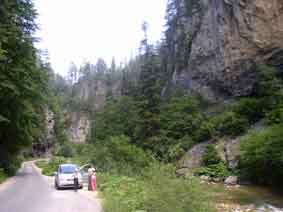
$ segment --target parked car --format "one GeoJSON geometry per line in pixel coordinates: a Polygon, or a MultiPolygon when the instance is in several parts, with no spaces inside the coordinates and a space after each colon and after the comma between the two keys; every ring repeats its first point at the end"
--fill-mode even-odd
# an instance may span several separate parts
{"type": "MultiPolygon", "coordinates": [[[[79,169],[80,168],[76,165],[74,164],[60,164],[58,168],[58,172],[56,172],[54,173],[55,177],[55,187],[56,189],[65,188],[74,188],[75,184],[74,183],[74,175],[77,169],[78,171],[79,169]]],[[[82,175],[79,171],[78,176],[78,178],[79,188],[83,188],[83,182],[82,175]]]]}

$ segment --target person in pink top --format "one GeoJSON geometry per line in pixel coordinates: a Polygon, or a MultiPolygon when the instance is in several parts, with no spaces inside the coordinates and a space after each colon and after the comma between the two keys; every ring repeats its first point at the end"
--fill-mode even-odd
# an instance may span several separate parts
{"type": "Polygon", "coordinates": [[[95,168],[92,169],[91,180],[91,186],[92,190],[91,188],[92,191],[96,191],[97,186],[96,177],[96,172],[95,168]]]}

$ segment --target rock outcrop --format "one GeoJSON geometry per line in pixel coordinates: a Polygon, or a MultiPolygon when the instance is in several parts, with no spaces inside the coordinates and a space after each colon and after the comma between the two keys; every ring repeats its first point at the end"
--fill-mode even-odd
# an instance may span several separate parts
{"type": "Polygon", "coordinates": [[[68,139],[70,142],[75,143],[85,143],[90,132],[91,125],[91,121],[88,113],[82,112],[74,112],[70,114],[70,127],[67,133],[68,139]]]}
{"type": "Polygon", "coordinates": [[[50,155],[56,139],[54,130],[55,122],[55,115],[53,111],[48,108],[45,108],[45,131],[41,138],[38,142],[34,143],[33,144],[31,152],[32,156],[35,156],[50,155]]]}
{"type": "Polygon", "coordinates": [[[91,121],[93,115],[91,115],[94,111],[98,111],[103,108],[106,102],[107,96],[111,92],[112,97],[116,98],[121,95],[120,81],[119,80],[111,86],[107,85],[107,81],[104,79],[95,79],[89,78],[91,79],[81,79],[78,83],[74,85],[73,95],[80,106],[73,111],[69,111],[69,118],[68,116],[69,123],[69,127],[67,131],[68,141],[75,143],[85,143],[87,139],[90,134],[91,125],[91,121]]]}
{"type": "Polygon", "coordinates": [[[243,96],[250,94],[257,79],[257,69],[256,65],[263,62],[278,67],[283,65],[283,0],[254,0],[250,1],[244,0],[194,0],[189,2],[191,2],[192,12],[181,19],[181,21],[192,39],[187,67],[182,70],[176,70],[173,79],[174,83],[181,85],[191,91],[199,93],[208,99],[214,101],[221,100],[232,97],[243,96]]]}
{"type": "Polygon", "coordinates": [[[202,160],[205,149],[206,145],[207,147],[208,142],[203,143],[199,144],[198,144],[191,148],[183,157],[179,162],[178,165],[179,169],[177,174],[182,175],[196,168],[199,168],[202,164],[202,160]]]}
{"type": "Polygon", "coordinates": [[[240,155],[240,137],[234,139],[226,138],[221,139],[216,142],[206,142],[198,144],[191,148],[183,157],[180,161],[179,160],[177,174],[180,175],[186,175],[187,173],[192,172],[193,169],[198,168],[202,166],[202,159],[205,151],[205,147],[209,144],[214,144],[216,150],[218,154],[221,158],[228,166],[230,169],[234,169],[238,166],[240,155]]]}
{"type": "Polygon", "coordinates": [[[238,181],[238,177],[236,176],[230,176],[226,178],[224,182],[226,185],[231,186],[237,185],[238,181]]]}

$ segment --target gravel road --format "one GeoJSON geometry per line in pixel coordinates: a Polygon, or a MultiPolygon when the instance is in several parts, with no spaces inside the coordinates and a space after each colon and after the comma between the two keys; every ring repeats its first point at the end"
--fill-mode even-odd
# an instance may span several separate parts
{"type": "Polygon", "coordinates": [[[41,175],[37,168],[35,166],[33,162],[25,162],[17,175],[0,186],[0,211],[3,212],[102,212],[100,201],[95,197],[95,193],[84,190],[79,190],[77,193],[72,190],[62,190],[58,191],[54,189],[52,179],[41,175]]]}

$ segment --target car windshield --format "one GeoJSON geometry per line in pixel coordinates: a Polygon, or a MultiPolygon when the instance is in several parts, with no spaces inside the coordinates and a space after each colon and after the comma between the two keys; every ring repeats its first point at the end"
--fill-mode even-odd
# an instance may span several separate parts
{"type": "Polygon", "coordinates": [[[63,165],[65,166],[60,166],[60,173],[67,174],[74,173],[77,167],[76,165],[63,165]]]}

